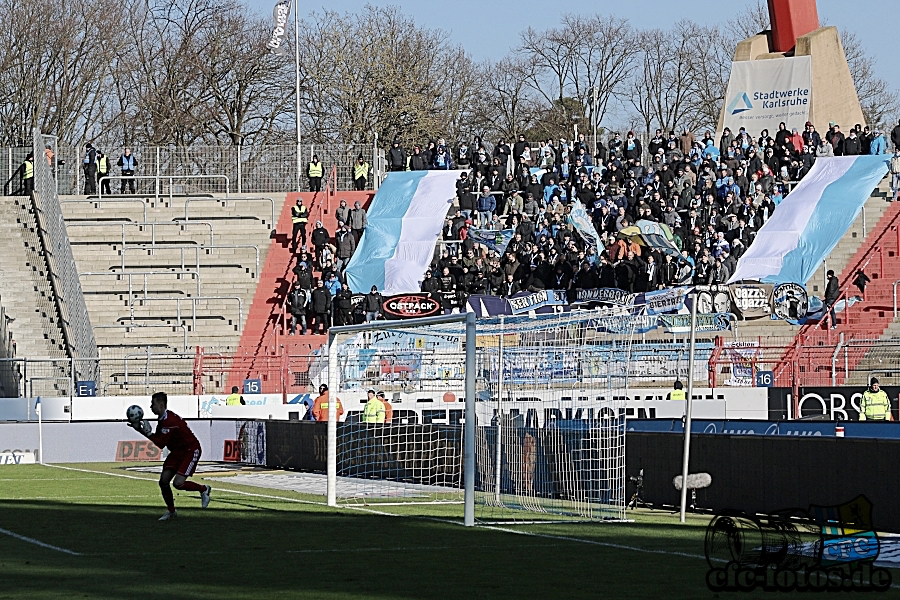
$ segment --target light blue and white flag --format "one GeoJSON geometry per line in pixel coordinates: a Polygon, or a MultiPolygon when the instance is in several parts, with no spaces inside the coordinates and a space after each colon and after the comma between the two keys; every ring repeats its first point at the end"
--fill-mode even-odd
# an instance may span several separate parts
{"type": "Polygon", "coordinates": [[[368,293],[373,285],[386,295],[420,291],[421,282],[429,265],[448,210],[455,196],[455,183],[459,175],[457,171],[433,170],[390,173],[379,188],[367,213],[367,224],[358,246],[345,272],[351,291],[359,293],[368,293]]]}
{"type": "Polygon", "coordinates": [[[852,225],[872,191],[888,171],[890,157],[873,155],[838,157],[820,157],[800,183],[780,204],[758,233],[753,243],[738,262],[737,268],[728,283],[749,280],[757,280],[768,283],[806,283],[852,225]]]}
{"type": "Polygon", "coordinates": [[[602,253],[602,249],[600,246],[600,238],[590,218],[581,202],[576,199],[572,205],[567,219],[569,223],[573,225],[575,229],[587,243],[595,246],[597,250],[598,255],[602,253]]]}

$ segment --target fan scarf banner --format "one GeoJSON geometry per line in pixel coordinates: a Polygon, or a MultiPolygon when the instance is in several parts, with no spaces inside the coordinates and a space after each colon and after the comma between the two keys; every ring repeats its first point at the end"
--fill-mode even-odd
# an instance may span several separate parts
{"type": "Polygon", "coordinates": [[[482,245],[499,254],[503,255],[516,230],[510,229],[501,230],[499,231],[470,227],[468,231],[470,237],[474,242],[482,245]]]}
{"type": "Polygon", "coordinates": [[[275,24],[269,40],[266,45],[270,52],[276,55],[283,55],[287,52],[283,45],[284,37],[286,32],[287,20],[290,13],[291,5],[291,0],[283,0],[276,4],[273,10],[273,16],[275,24]]]}
{"type": "Polygon", "coordinates": [[[773,136],[780,122],[785,122],[789,131],[795,127],[802,131],[810,115],[811,87],[811,56],[733,62],[726,94],[726,105],[724,113],[723,128],[727,127],[735,134],[743,127],[755,133],[767,128],[773,136]]]}

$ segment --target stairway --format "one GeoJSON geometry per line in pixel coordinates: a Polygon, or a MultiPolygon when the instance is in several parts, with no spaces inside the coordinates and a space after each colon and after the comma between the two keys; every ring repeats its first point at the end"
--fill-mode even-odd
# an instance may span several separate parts
{"type": "Polygon", "coordinates": [[[55,299],[34,216],[31,201],[28,197],[0,197],[0,295],[8,320],[8,329],[12,334],[17,357],[32,359],[57,359],[56,361],[32,362],[31,372],[27,374],[32,381],[30,389],[4,390],[7,395],[61,395],[68,392],[68,357],[55,299]]]}
{"type": "Polygon", "coordinates": [[[299,385],[298,391],[306,391],[302,378],[297,376],[306,371],[308,356],[327,342],[327,336],[313,334],[288,336],[289,316],[286,324],[284,309],[286,297],[293,279],[294,256],[291,250],[291,208],[299,196],[310,209],[310,221],[307,231],[308,237],[318,219],[332,235],[338,224],[334,213],[341,199],[345,199],[351,208],[357,200],[367,210],[374,195],[372,191],[331,193],[327,190],[319,193],[290,193],[286,195],[278,217],[276,231],[268,248],[265,265],[261,270],[259,281],[233,363],[227,386],[241,386],[244,379],[260,379],[265,393],[280,388],[281,374],[291,374],[289,385],[299,385]],[[284,360],[273,359],[285,355],[290,358],[284,360]]]}
{"type": "MultiPolygon", "coordinates": [[[[791,348],[776,371],[777,384],[790,386],[795,378],[805,386],[845,384],[848,374],[856,371],[875,343],[883,335],[893,319],[893,299],[894,283],[900,279],[900,203],[886,201],[889,191],[888,180],[883,180],[867,203],[867,217],[880,213],[878,220],[869,228],[867,223],[868,233],[852,254],[848,250],[850,236],[844,236],[842,251],[833,259],[829,257],[827,267],[839,273],[840,291],[850,297],[859,296],[859,290],[852,284],[858,269],[863,269],[872,280],[866,289],[865,298],[837,314],[838,326],[833,330],[818,323],[810,323],[801,328],[791,348]],[[841,339],[849,345],[837,351],[841,339]],[[791,375],[791,368],[796,369],[795,377],[791,375]]],[[[822,296],[824,286],[814,292],[822,296]]]]}

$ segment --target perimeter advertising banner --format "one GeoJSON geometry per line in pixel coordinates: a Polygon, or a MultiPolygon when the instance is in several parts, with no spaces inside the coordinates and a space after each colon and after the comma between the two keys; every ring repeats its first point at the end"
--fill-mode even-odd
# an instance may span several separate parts
{"type": "Polygon", "coordinates": [[[785,122],[789,131],[795,127],[802,131],[809,117],[811,102],[811,58],[807,56],[797,57],[733,62],[725,100],[726,102],[723,127],[728,127],[735,135],[742,126],[754,137],[765,128],[773,137],[780,122],[785,122]]]}

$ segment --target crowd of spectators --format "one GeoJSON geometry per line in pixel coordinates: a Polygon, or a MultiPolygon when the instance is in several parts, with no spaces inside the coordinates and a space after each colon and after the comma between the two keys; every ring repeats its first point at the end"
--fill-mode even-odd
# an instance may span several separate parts
{"type": "MultiPolygon", "coordinates": [[[[511,145],[502,139],[489,151],[478,137],[470,144],[461,144],[454,156],[457,168],[467,168],[457,183],[457,203],[444,225],[442,250],[424,277],[422,290],[442,296],[446,308],[462,304],[471,293],[507,296],[523,291],[618,288],[628,292],[649,291],[677,285],[726,283],[740,258],[786,194],[810,170],[817,157],[885,153],[888,145],[880,130],[856,125],[845,135],[834,122],[823,135],[809,122],[801,132],[781,124],[773,136],[765,129],[754,137],[742,128],[736,133],[727,128],[717,140],[709,130],[699,137],[689,130],[663,132],[659,128],[645,146],[634,133],[614,133],[591,149],[583,134],[575,141],[549,139],[532,145],[522,135],[511,145]],[[668,225],[681,257],[654,251],[618,233],[641,219],[668,225]],[[473,242],[469,228],[514,229],[514,238],[501,256],[473,242]],[[567,222],[567,215],[575,198],[585,206],[601,239],[597,245],[586,242],[567,222]]],[[[389,161],[393,170],[401,166],[393,158],[404,153],[395,142],[389,161]]]]}
{"type": "MultiPolygon", "coordinates": [[[[507,297],[523,291],[617,288],[634,293],[681,285],[726,283],[761,226],[776,214],[778,204],[812,167],[817,157],[885,153],[888,145],[881,131],[857,125],[846,134],[835,123],[823,135],[809,122],[802,131],[788,130],[783,122],[773,134],[764,129],[755,137],[742,128],[736,133],[726,128],[717,140],[709,130],[698,136],[686,128],[680,132],[658,130],[645,144],[632,132],[611,134],[591,147],[583,134],[576,140],[550,139],[530,144],[522,134],[511,144],[502,138],[493,146],[478,138],[450,147],[443,138],[406,150],[397,139],[386,154],[389,171],[460,169],[455,202],[445,221],[432,266],[423,276],[422,290],[441,301],[445,309],[462,307],[470,295],[481,294],[507,297]],[[641,219],[668,225],[681,256],[657,252],[619,233],[641,219]],[[567,223],[567,216],[576,198],[585,207],[600,238],[598,244],[589,243],[567,223]],[[469,233],[471,228],[515,231],[503,254],[475,242],[469,233]]],[[[312,250],[299,253],[295,287],[310,291],[308,313],[316,326],[329,318],[324,312],[327,303],[332,322],[343,323],[350,296],[342,275],[365,225],[365,218],[354,220],[362,209],[349,210],[343,202],[338,211],[338,230],[333,236],[318,224],[311,234],[312,250]],[[321,273],[314,285],[313,267],[321,273]]]]}

